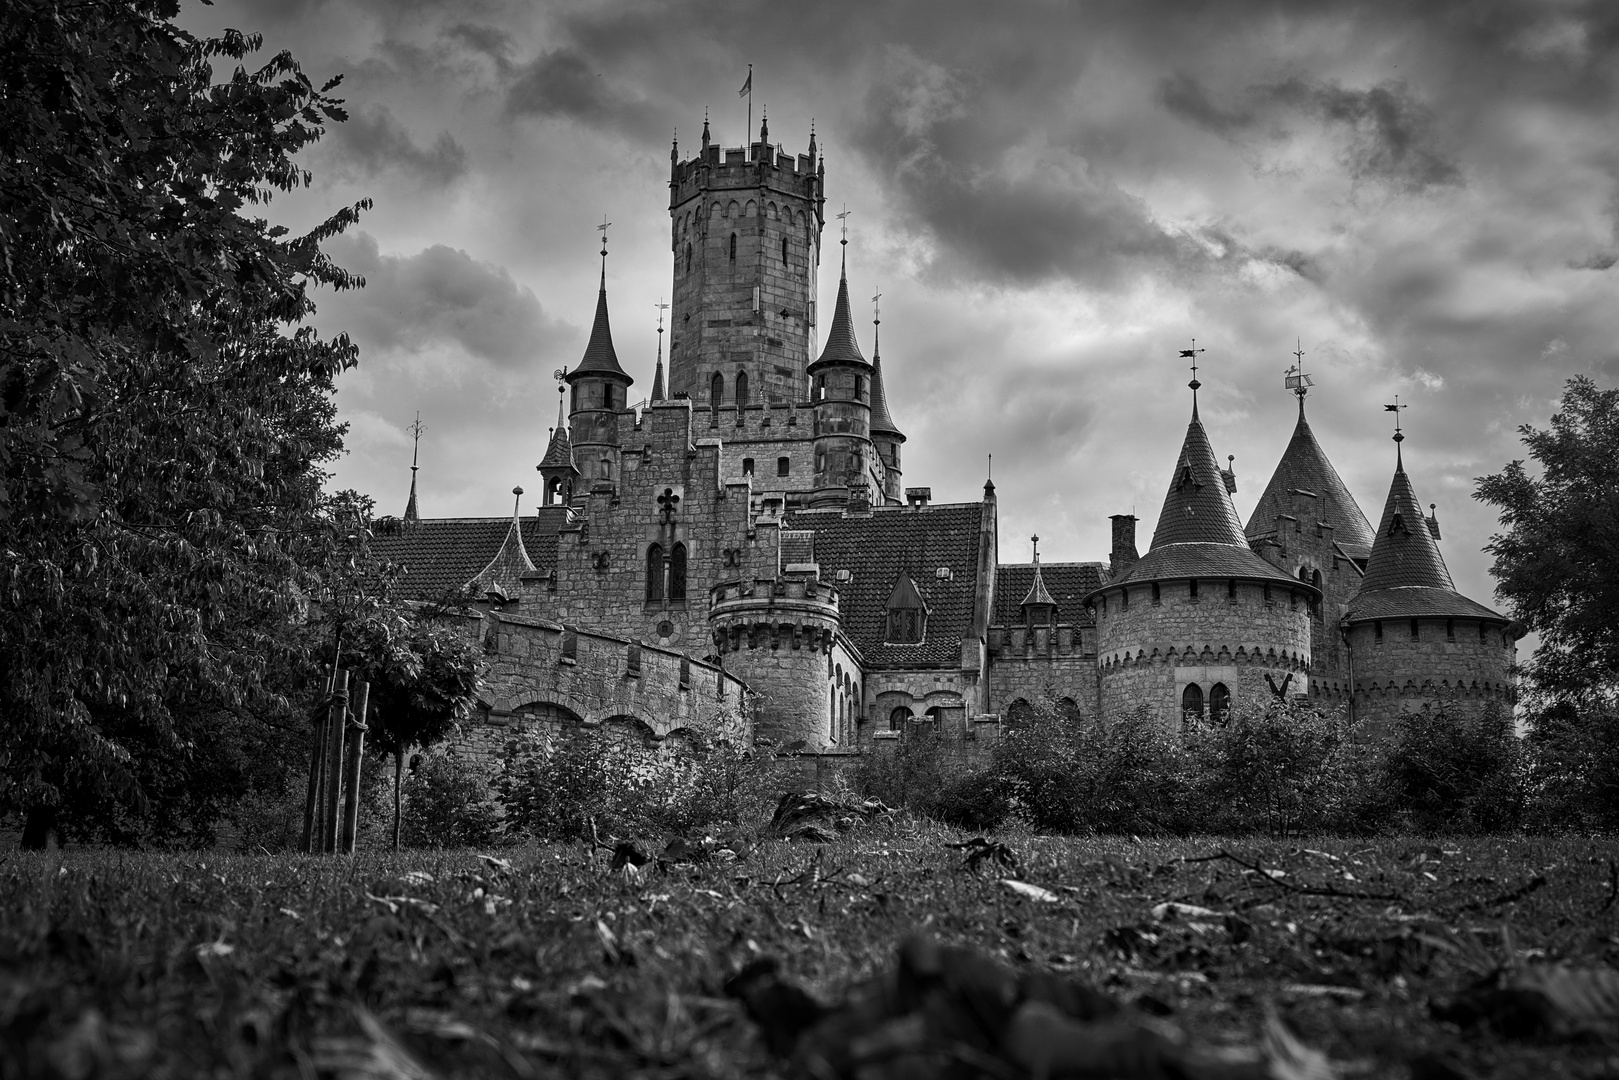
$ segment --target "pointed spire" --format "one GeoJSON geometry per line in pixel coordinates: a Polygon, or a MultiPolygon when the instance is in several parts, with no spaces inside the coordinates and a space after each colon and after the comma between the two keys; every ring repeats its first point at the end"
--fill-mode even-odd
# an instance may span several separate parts
{"type": "Polygon", "coordinates": [[[889,411],[882,371],[880,351],[880,290],[873,296],[874,312],[874,355],[872,361],[871,392],[871,412],[870,431],[872,435],[880,435],[903,442],[906,438],[898,429],[889,411]]]}
{"type": "Polygon", "coordinates": [[[813,165],[816,159],[817,147],[814,119],[812,117],[808,157],[813,165]]]}
{"type": "Polygon", "coordinates": [[[408,430],[413,434],[413,450],[410,491],[403,520],[408,523],[414,523],[419,521],[417,494],[417,482],[419,439],[421,434],[424,429],[420,421],[420,415],[418,411],[412,426],[408,430]]]}
{"type": "Polygon", "coordinates": [[[1038,550],[1038,534],[1030,538],[1034,546],[1033,557],[1033,578],[1031,585],[1020,606],[1026,609],[1032,606],[1055,606],[1056,602],[1045,585],[1041,571],[1038,550]]]}
{"type": "Polygon", "coordinates": [[[767,111],[768,105],[763,105],[762,110],[760,137],[759,141],[767,153],[768,151],[769,142],[768,135],[768,120],[767,111]]]}
{"type": "Polygon", "coordinates": [[[1295,513],[1293,491],[1305,491],[1315,495],[1318,520],[1333,527],[1333,540],[1355,559],[1365,558],[1373,544],[1374,534],[1370,523],[1317,440],[1303,413],[1303,398],[1300,394],[1300,414],[1290,441],[1257,503],[1245,529],[1246,535],[1256,538],[1274,533],[1278,517],[1295,513]]]}
{"type": "Polygon", "coordinates": [[[1405,437],[1397,431],[1395,437],[1397,448],[1396,468],[1361,587],[1362,593],[1376,590],[1412,586],[1423,586],[1454,591],[1453,583],[1410,479],[1404,469],[1399,444],[1405,437]]]}
{"type": "Polygon", "coordinates": [[[678,131],[677,129],[672,132],[671,156],[671,162],[678,162],[678,131]]]}
{"type": "Polygon", "coordinates": [[[705,113],[701,138],[701,145],[705,158],[711,145],[711,140],[708,111],[705,106],[705,113]]]}
{"type": "Polygon", "coordinates": [[[565,394],[565,387],[559,384],[558,414],[556,427],[551,428],[547,449],[537,468],[542,471],[553,469],[573,469],[574,464],[569,433],[563,422],[563,409],[565,394]]]}
{"type": "Polygon", "coordinates": [[[605,262],[607,254],[607,228],[612,224],[604,219],[603,225],[595,227],[603,233],[601,254],[602,266],[597,306],[589,340],[582,360],[567,376],[570,382],[580,374],[593,374],[612,373],[628,378],[619,363],[612,341],[605,283],[605,262]]]}
{"type": "Polygon", "coordinates": [[[534,573],[537,569],[528,554],[522,538],[520,504],[523,487],[513,487],[514,507],[511,524],[499,550],[490,561],[469,583],[488,593],[493,593],[503,598],[510,598],[519,591],[521,576],[526,573],[534,573]]]}
{"type": "Polygon", "coordinates": [[[664,400],[664,388],[663,355],[662,343],[664,330],[663,323],[663,312],[670,306],[662,301],[661,297],[656,306],[659,312],[657,332],[658,336],[657,355],[654,378],[650,398],[651,402],[659,402],[664,400]]]}
{"type": "Polygon", "coordinates": [[[845,275],[840,277],[839,288],[833,316],[821,356],[805,370],[811,372],[819,367],[831,363],[851,363],[869,367],[870,363],[864,357],[860,350],[855,337],[848,293],[847,279],[845,275]]]}

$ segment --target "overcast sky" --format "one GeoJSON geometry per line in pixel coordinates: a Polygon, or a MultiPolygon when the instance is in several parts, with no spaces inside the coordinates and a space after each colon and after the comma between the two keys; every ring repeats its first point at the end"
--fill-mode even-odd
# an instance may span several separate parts
{"type": "MultiPolygon", "coordinates": [[[[1307,406],[1315,432],[1375,526],[1394,466],[1386,401],[1407,403],[1405,459],[1421,501],[1438,503],[1445,555],[1462,591],[1488,603],[1491,510],[1471,500],[1476,478],[1522,455],[1517,425],[1545,425],[1568,377],[1585,372],[1611,387],[1618,367],[1619,4],[1542,2],[1078,3],[986,4],[972,0],[819,3],[411,2],[400,0],[223,0],[182,17],[198,33],[233,25],[292,51],[317,83],[338,72],[353,116],[304,157],[315,187],[271,206],[272,218],[298,228],[367,195],[376,207],[330,250],[369,283],[361,293],[321,296],[317,326],[355,336],[363,362],[340,380],[339,408],[351,431],[333,483],[373,494],[383,512],[402,512],[409,482],[411,419],[422,412],[420,504],[425,517],[509,514],[514,483],[538,494],[535,469],[557,410],[552,371],[580,360],[595,302],[599,221],[612,221],[608,282],[616,349],[641,398],[651,389],[658,301],[671,292],[666,186],[671,135],[692,155],[707,108],[717,142],[741,145],[747,105],[736,92],[754,64],[753,125],[768,108],[771,141],[804,153],[812,120],[826,158],[829,211],[848,204],[851,294],[882,292],[882,348],[891,412],[906,435],[905,480],[944,501],[977,499],[993,452],[1004,561],[1027,561],[1033,531],[1047,560],[1106,559],[1109,514],[1136,510],[1145,549],[1189,415],[1188,374],[1176,354],[1195,336],[1203,354],[1201,412],[1218,456],[1234,455],[1245,519],[1290,436],[1296,406],[1281,384],[1298,339],[1316,384],[1307,406]]],[[[827,228],[822,302],[836,289],[836,230],[827,228]]],[[[870,356],[870,303],[860,304],[861,344],[870,356]]]]}

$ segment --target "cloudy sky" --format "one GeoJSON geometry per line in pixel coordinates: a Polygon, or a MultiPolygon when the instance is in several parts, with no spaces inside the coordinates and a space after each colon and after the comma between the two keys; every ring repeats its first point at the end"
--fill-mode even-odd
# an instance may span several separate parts
{"type": "MultiPolygon", "coordinates": [[[[508,514],[513,484],[538,492],[534,470],[557,410],[552,370],[578,362],[594,307],[599,221],[612,220],[608,283],[617,351],[642,396],[650,389],[658,302],[670,293],[666,178],[671,136],[691,155],[707,109],[718,142],[741,145],[747,107],[736,91],[754,64],[754,125],[768,108],[771,140],[804,153],[812,121],[826,155],[829,202],[850,208],[849,275],[854,296],[883,292],[883,354],[893,415],[907,435],[906,483],[931,485],[939,502],[978,498],[989,453],[1000,495],[1002,558],[1025,561],[1034,531],[1048,560],[1105,559],[1108,514],[1136,510],[1147,542],[1190,410],[1179,348],[1205,346],[1201,411],[1219,456],[1234,455],[1245,518],[1290,435],[1296,410],[1281,381],[1298,339],[1317,387],[1308,401],[1312,427],[1375,525],[1394,463],[1386,401],[1406,402],[1406,461],[1421,499],[1438,504],[1446,556],[1463,592],[1489,601],[1487,542],[1495,516],[1470,498],[1476,478],[1521,455],[1517,425],[1546,423],[1567,377],[1584,372],[1611,386],[1619,375],[1619,101],[1619,5],[1594,2],[1057,2],[989,5],[971,0],[811,3],[475,0],[223,0],[183,16],[198,33],[233,25],[294,53],[317,82],[339,72],[353,116],[305,156],[316,185],[270,210],[294,228],[364,196],[376,201],[359,228],[330,247],[368,288],[320,300],[319,327],[353,334],[364,353],[338,394],[351,433],[334,483],[371,493],[385,512],[401,512],[408,491],[411,419],[423,415],[421,506],[427,516],[508,514]]],[[[836,288],[835,255],[820,268],[823,300],[836,288]]]]}

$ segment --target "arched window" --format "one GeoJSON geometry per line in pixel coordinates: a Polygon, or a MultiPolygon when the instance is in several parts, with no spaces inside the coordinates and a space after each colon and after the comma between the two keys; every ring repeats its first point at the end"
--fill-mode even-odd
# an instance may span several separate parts
{"type": "Polygon", "coordinates": [[[648,547],[646,558],[646,574],[645,595],[646,601],[661,601],[664,597],[664,551],[660,544],[654,543],[648,547]]]}
{"type": "Polygon", "coordinates": [[[738,407],[742,407],[748,405],[749,381],[746,372],[739,372],[735,381],[735,402],[738,407]]]}
{"type": "Polygon", "coordinates": [[[687,552],[684,544],[676,543],[672,549],[669,562],[669,600],[682,601],[686,600],[687,584],[687,552]]]}
{"type": "Polygon", "coordinates": [[[1214,723],[1223,726],[1229,720],[1230,708],[1230,692],[1224,683],[1216,683],[1211,689],[1209,696],[1209,705],[1211,718],[1214,723]]]}
{"type": "Polygon", "coordinates": [[[1035,709],[1026,699],[1018,698],[1009,704],[1006,711],[1006,726],[1009,731],[1023,728],[1035,717],[1035,709]]]}
{"type": "Polygon", "coordinates": [[[914,718],[910,709],[903,706],[892,709],[889,716],[889,731],[903,731],[907,722],[914,718]]]}
{"type": "Polygon", "coordinates": [[[1203,718],[1204,698],[1200,686],[1196,684],[1188,684],[1183,691],[1181,703],[1183,720],[1189,721],[1203,718]]]}
{"type": "Polygon", "coordinates": [[[729,242],[729,258],[732,264],[735,263],[737,252],[737,235],[732,232],[729,242]]]}
{"type": "Polygon", "coordinates": [[[711,408],[717,408],[723,403],[724,383],[722,374],[716,372],[713,376],[710,383],[710,402],[711,408]]]}

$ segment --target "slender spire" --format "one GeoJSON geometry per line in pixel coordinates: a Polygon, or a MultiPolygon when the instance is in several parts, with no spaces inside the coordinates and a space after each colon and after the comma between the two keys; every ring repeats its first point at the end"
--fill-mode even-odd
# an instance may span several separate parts
{"type": "Polygon", "coordinates": [[[601,251],[602,267],[597,306],[590,336],[583,359],[566,376],[570,382],[579,375],[610,373],[629,379],[619,363],[612,341],[605,283],[605,262],[607,254],[607,230],[612,223],[605,221],[595,228],[602,233],[602,247],[601,251]]]}
{"type": "MultiPolygon", "coordinates": [[[[1360,591],[1364,593],[1381,589],[1420,586],[1454,591],[1454,586],[1410,479],[1403,466],[1397,445],[1397,464],[1360,591]]],[[[1396,438],[1403,441],[1403,434],[1397,433],[1396,438]]]]}
{"type": "MultiPolygon", "coordinates": [[[[1278,519],[1296,512],[1294,491],[1308,492],[1316,496],[1315,504],[1319,522],[1332,526],[1332,539],[1354,558],[1362,559],[1368,554],[1375,537],[1371,524],[1317,440],[1303,412],[1303,396],[1299,393],[1300,414],[1290,441],[1252,512],[1245,530],[1251,540],[1275,534],[1278,519]]],[[[1289,385],[1295,377],[1304,380],[1304,390],[1314,384],[1301,371],[1288,376],[1289,385]]]]}
{"type": "Polygon", "coordinates": [[[411,471],[412,475],[409,495],[403,521],[413,523],[419,520],[417,496],[417,483],[419,438],[424,428],[420,421],[420,415],[418,410],[415,420],[409,429],[413,437],[413,453],[411,471]]]}
{"type": "Polygon", "coordinates": [[[824,364],[835,362],[855,363],[864,366],[871,366],[860,351],[855,337],[849,299],[847,278],[845,274],[840,277],[839,287],[834,313],[821,355],[805,370],[812,371],[824,364]]]}
{"type": "Polygon", "coordinates": [[[558,388],[558,414],[556,426],[551,429],[546,451],[537,468],[543,472],[550,469],[573,469],[574,464],[569,433],[563,422],[563,412],[566,390],[561,380],[565,377],[565,371],[559,371],[555,374],[559,382],[558,388]]]}
{"type": "Polygon", "coordinates": [[[874,313],[874,355],[872,360],[871,393],[871,411],[870,432],[874,435],[882,435],[903,442],[906,438],[898,429],[889,411],[880,357],[880,290],[873,295],[874,313]]]}
{"type": "Polygon", "coordinates": [[[1027,609],[1032,606],[1047,605],[1055,607],[1056,603],[1044,582],[1040,566],[1038,550],[1039,535],[1035,535],[1030,538],[1033,545],[1033,578],[1031,585],[1020,606],[1027,609]]]}
{"type": "Polygon", "coordinates": [[[664,400],[664,389],[663,356],[662,343],[664,330],[663,323],[663,313],[670,305],[662,301],[661,297],[656,306],[659,312],[657,331],[658,335],[657,356],[654,379],[651,392],[650,401],[657,402],[664,400]]]}
{"type": "Polygon", "coordinates": [[[852,212],[848,210],[845,203],[843,211],[836,215],[841,224],[841,236],[840,243],[842,250],[840,272],[840,276],[846,278],[846,261],[848,240],[847,235],[847,218],[852,212]]]}

